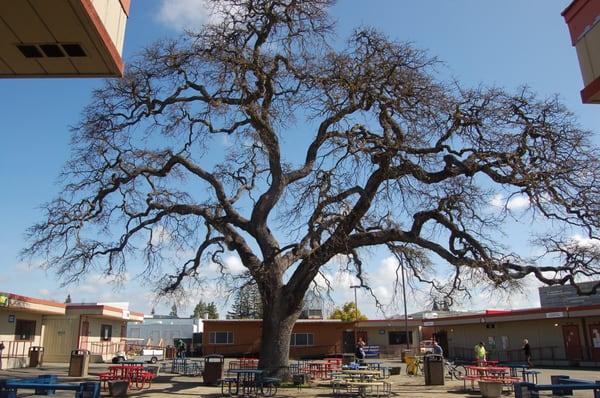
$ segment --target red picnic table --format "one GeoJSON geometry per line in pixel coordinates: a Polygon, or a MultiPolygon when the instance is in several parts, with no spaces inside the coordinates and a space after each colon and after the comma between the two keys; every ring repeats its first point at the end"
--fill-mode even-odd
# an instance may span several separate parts
{"type": "Polygon", "coordinates": [[[128,381],[130,387],[135,386],[136,389],[140,389],[149,388],[156,375],[151,372],[146,370],[143,365],[129,364],[122,364],[118,365],[112,365],[108,367],[109,371],[97,374],[105,390],[109,381],[121,380],[128,381]]]}
{"type": "Polygon", "coordinates": [[[509,385],[515,382],[522,381],[517,377],[513,377],[509,376],[510,368],[502,366],[465,366],[466,374],[463,379],[465,391],[466,389],[466,381],[471,380],[471,389],[474,390],[474,382],[479,380],[494,381],[499,381],[506,385],[507,384],[509,385]]]}

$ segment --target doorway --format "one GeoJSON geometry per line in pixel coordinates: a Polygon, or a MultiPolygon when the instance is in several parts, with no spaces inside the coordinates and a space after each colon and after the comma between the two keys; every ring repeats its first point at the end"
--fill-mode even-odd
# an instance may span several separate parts
{"type": "Polygon", "coordinates": [[[563,337],[565,349],[565,355],[567,360],[578,361],[582,360],[582,350],[579,329],[579,325],[563,325],[563,337]]]}
{"type": "Polygon", "coordinates": [[[354,353],[355,349],[355,336],[354,331],[344,331],[343,334],[343,353],[354,353]]]}
{"type": "Polygon", "coordinates": [[[588,324],[589,336],[590,340],[589,345],[591,352],[591,359],[595,361],[600,361],[600,324],[588,324]]]}
{"type": "Polygon", "coordinates": [[[90,334],[89,331],[89,321],[85,320],[83,320],[81,325],[80,342],[79,349],[85,350],[89,350],[88,343],[88,338],[90,334]]]}

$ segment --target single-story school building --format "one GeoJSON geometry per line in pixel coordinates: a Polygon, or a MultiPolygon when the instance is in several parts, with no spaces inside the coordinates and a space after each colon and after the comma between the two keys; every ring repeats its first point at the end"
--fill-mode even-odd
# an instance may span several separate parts
{"type": "MultiPolygon", "coordinates": [[[[474,360],[473,346],[481,341],[487,348],[488,358],[503,361],[521,361],[525,360],[522,349],[523,340],[528,338],[532,351],[534,364],[554,366],[600,366],[600,305],[548,307],[512,310],[491,310],[447,316],[435,313],[427,314],[423,318],[407,319],[388,319],[353,322],[342,322],[338,320],[298,320],[294,328],[291,343],[290,358],[311,358],[354,352],[355,339],[361,336],[368,345],[378,346],[381,357],[399,357],[406,348],[417,353],[421,340],[436,339],[443,348],[446,356],[455,359],[474,360]]],[[[219,353],[229,356],[258,355],[261,335],[261,320],[204,320],[203,354],[219,353]]]]}
{"type": "Polygon", "coordinates": [[[69,362],[71,350],[89,350],[92,361],[103,361],[111,360],[115,353],[124,349],[127,326],[127,322],[136,321],[143,321],[143,314],[127,310],[128,303],[67,304],[9,293],[0,293],[0,340],[5,346],[1,358],[3,368],[15,368],[28,366],[30,350],[43,350],[43,362],[69,362]]]}
{"type": "Polygon", "coordinates": [[[524,339],[528,339],[532,352],[533,364],[553,366],[600,366],[600,304],[568,307],[548,307],[512,310],[490,310],[479,313],[433,319],[423,319],[423,333],[437,338],[447,354],[451,358],[474,359],[474,345],[480,341],[486,346],[489,359],[504,361],[521,361],[525,359],[522,348],[524,339]]]}
{"type": "Polygon", "coordinates": [[[47,300],[40,299],[8,293],[0,293],[0,340],[4,345],[1,359],[3,368],[15,368],[27,366],[29,362],[29,352],[32,347],[42,346],[45,332],[44,317],[53,315],[64,316],[65,312],[65,304],[47,300]]]}
{"type": "Polygon", "coordinates": [[[67,304],[65,315],[48,315],[44,319],[46,330],[44,337],[44,361],[49,362],[69,362],[71,350],[86,350],[90,352],[90,361],[95,362],[111,361],[117,352],[125,350],[125,337],[127,337],[127,322],[143,322],[143,313],[128,310],[128,303],[83,303],[81,304],[67,304]]]}
{"type": "MultiPolygon", "coordinates": [[[[353,352],[354,343],[353,322],[343,322],[339,320],[325,320],[301,319],[296,322],[293,329],[291,338],[290,357],[295,359],[321,357],[349,351],[353,352]]],[[[259,356],[262,328],[262,321],[250,319],[227,319],[225,320],[203,320],[204,327],[203,340],[203,354],[220,354],[228,356],[259,356]]]]}

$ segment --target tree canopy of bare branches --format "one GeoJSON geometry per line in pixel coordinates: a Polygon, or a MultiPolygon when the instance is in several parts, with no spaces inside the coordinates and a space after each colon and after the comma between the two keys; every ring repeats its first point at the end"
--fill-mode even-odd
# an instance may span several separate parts
{"type": "Polygon", "coordinates": [[[222,21],[174,39],[156,43],[130,63],[124,79],[107,81],[84,111],[80,122],[74,129],[72,159],[64,169],[64,194],[47,204],[45,219],[30,229],[26,256],[41,257],[68,279],[77,279],[95,266],[110,274],[124,273],[129,258],[142,255],[150,274],[161,275],[159,288],[168,293],[201,276],[208,260],[220,264],[222,252],[234,251],[259,287],[264,307],[262,365],[279,368],[287,363],[291,328],[301,310],[303,296],[324,265],[336,255],[345,255],[360,279],[363,271],[363,248],[382,246],[397,255],[414,275],[424,278],[429,256],[441,258],[455,270],[448,292],[475,278],[500,287],[531,275],[546,284],[569,284],[598,273],[597,248],[573,244],[568,231],[576,230],[592,239],[597,238],[600,211],[598,150],[590,144],[591,133],[580,128],[574,116],[555,98],[540,99],[526,87],[511,93],[499,88],[468,88],[436,78],[436,60],[409,44],[393,40],[371,28],[357,29],[340,49],[329,44],[334,27],[327,13],[334,0],[213,0],[222,21]],[[537,243],[561,262],[536,261],[520,257],[500,245],[493,235],[508,214],[488,212],[490,198],[499,191],[526,196],[535,215],[563,228],[536,237],[537,243]],[[173,253],[190,254],[185,261],[174,262],[173,253]],[[168,263],[176,269],[160,271],[168,263]]]}

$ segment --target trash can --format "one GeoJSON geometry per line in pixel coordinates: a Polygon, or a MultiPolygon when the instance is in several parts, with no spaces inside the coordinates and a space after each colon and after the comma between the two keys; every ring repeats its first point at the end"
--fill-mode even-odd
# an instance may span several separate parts
{"type": "Polygon", "coordinates": [[[38,367],[36,366],[42,365],[43,359],[43,347],[37,346],[33,346],[29,348],[29,367],[38,367]]]}
{"type": "Polygon", "coordinates": [[[128,390],[129,386],[129,381],[127,380],[110,380],[112,381],[108,381],[109,395],[112,397],[126,397],[127,395],[128,390]]]}
{"type": "Polygon", "coordinates": [[[439,355],[428,355],[424,357],[424,367],[425,385],[445,385],[444,372],[444,363],[443,356],[439,355]]]}
{"type": "Polygon", "coordinates": [[[212,354],[214,355],[209,355],[204,358],[204,364],[203,379],[204,385],[213,386],[218,385],[218,380],[222,378],[222,374],[224,365],[224,358],[222,355],[212,354]]]}
{"type": "Polygon", "coordinates": [[[69,371],[68,375],[71,377],[88,377],[89,357],[89,351],[85,350],[72,350],[70,357],[69,371]]]}

